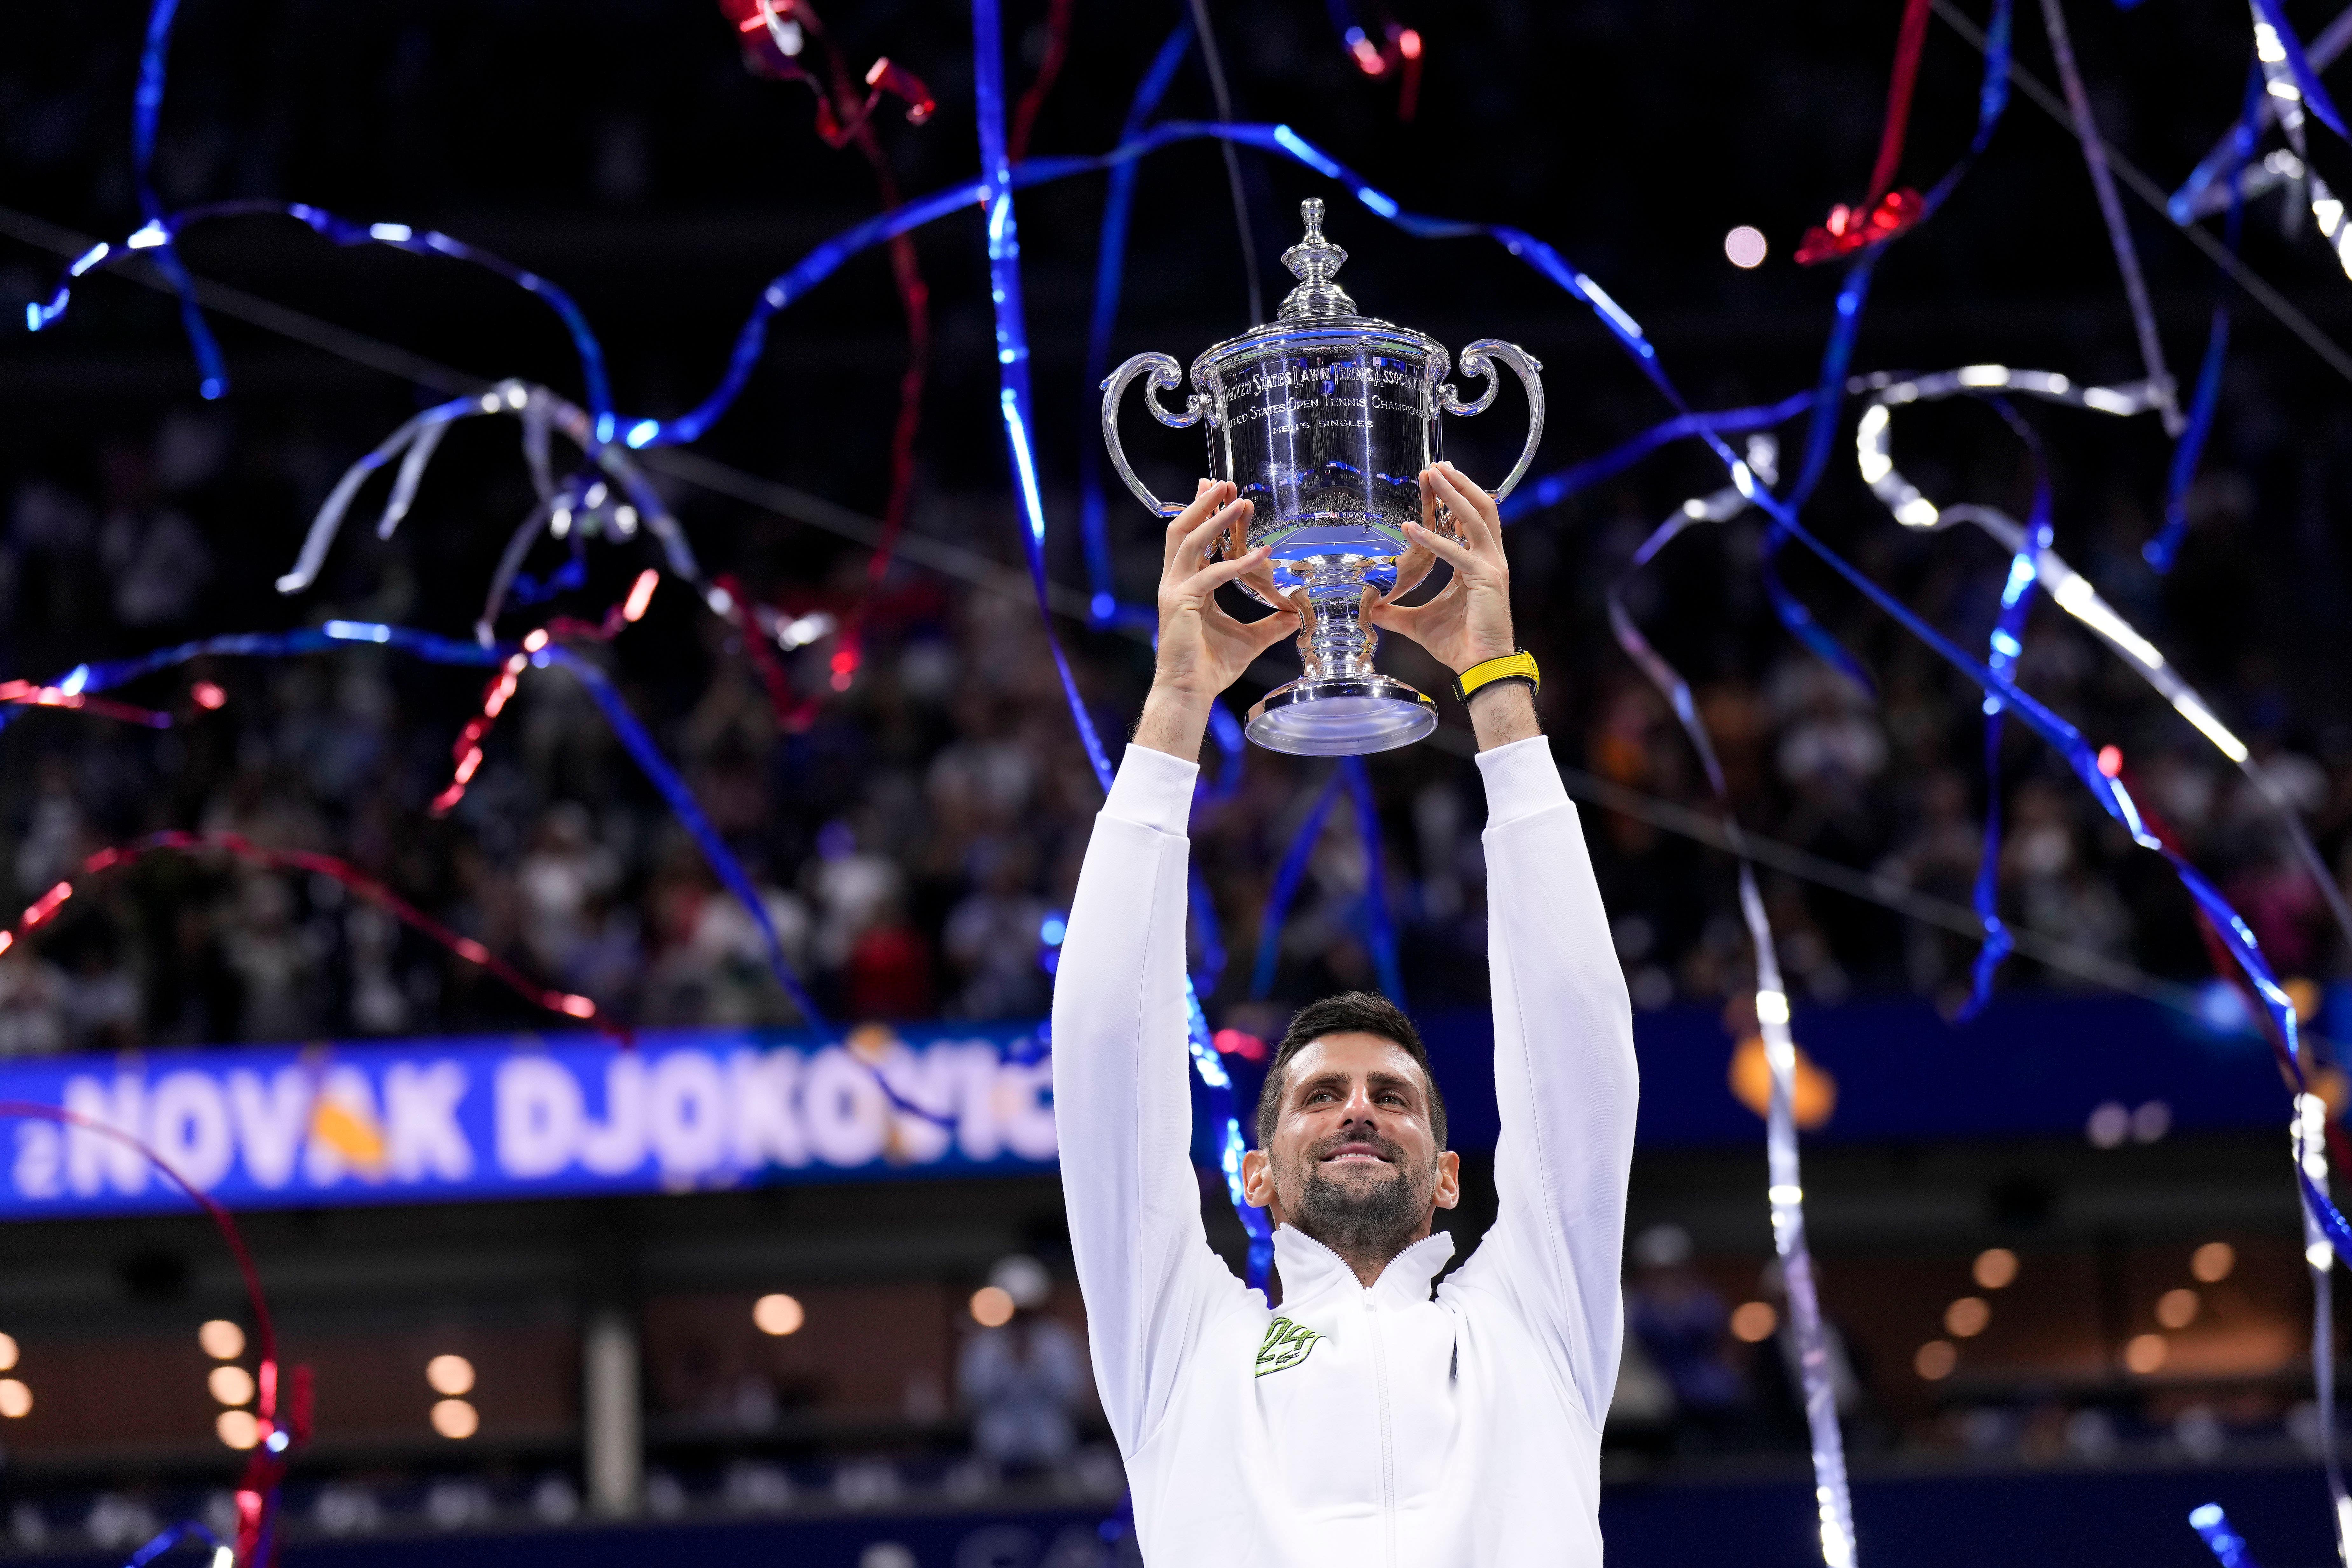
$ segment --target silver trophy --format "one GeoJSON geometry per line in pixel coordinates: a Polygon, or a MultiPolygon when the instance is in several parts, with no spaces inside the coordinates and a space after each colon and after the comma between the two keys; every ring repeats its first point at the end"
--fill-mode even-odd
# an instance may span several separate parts
{"type": "MultiPolygon", "coordinates": [[[[1522,454],[1494,496],[1507,496],[1528,469],[1541,437],[1545,412],[1538,362],[1514,344],[1488,338],[1465,347],[1460,369],[1486,382],[1476,401],[1465,403],[1447,381],[1449,353],[1433,338],[1362,314],[1334,279],[1348,254],[1321,235],[1322,201],[1302,203],[1306,237],[1281,258],[1299,282],[1281,304],[1277,320],[1209,348],[1191,366],[1192,392],[1181,415],[1161,406],[1158,395],[1181,384],[1177,361],[1159,352],[1134,355],[1105,381],[1101,421],[1111,460],[1136,497],[1163,519],[1184,510],[1157,498],[1137,477],[1120,446],[1116,419],[1129,383],[1147,377],[1146,403],[1159,421],[1175,428],[1205,424],[1211,479],[1232,482],[1255,507],[1246,546],[1268,545],[1273,587],[1292,605],[1304,597],[1307,619],[1298,639],[1306,672],[1251,708],[1246,729],[1251,741],[1276,752],[1312,755],[1361,754],[1399,747],[1425,736],[1437,723],[1432,699],[1372,667],[1378,631],[1360,618],[1365,586],[1392,589],[1406,545],[1403,524],[1423,520],[1418,474],[1444,454],[1439,412],[1471,416],[1489,407],[1499,386],[1498,361],[1517,374],[1529,399],[1529,426],[1522,454]]],[[[1452,531],[1441,510],[1438,529],[1452,531]]]]}

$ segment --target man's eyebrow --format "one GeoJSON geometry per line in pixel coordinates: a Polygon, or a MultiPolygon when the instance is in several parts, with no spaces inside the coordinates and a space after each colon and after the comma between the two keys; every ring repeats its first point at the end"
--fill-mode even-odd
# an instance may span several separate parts
{"type": "MultiPolygon", "coordinates": [[[[1349,1075],[1339,1069],[1333,1068],[1295,1081],[1291,1091],[1299,1098],[1318,1089],[1331,1088],[1345,1089],[1349,1083],[1349,1075]]],[[[1417,1098],[1423,1092],[1421,1084],[1411,1076],[1385,1071],[1375,1071],[1367,1075],[1367,1086],[1373,1090],[1402,1089],[1417,1098]]]]}
{"type": "Polygon", "coordinates": [[[1318,1088],[1346,1088],[1349,1079],[1345,1073],[1336,1069],[1328,1069],[1311,1077],[1300,1079],[1293,1086],[1295,1093],[1301,1096],[1318,1088]]]}

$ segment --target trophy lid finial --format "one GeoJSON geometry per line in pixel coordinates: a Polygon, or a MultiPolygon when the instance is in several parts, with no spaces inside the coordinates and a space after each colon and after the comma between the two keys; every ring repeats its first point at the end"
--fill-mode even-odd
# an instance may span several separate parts
{"type": "Polygon", "coordinates": [[[1288,320],[1356,314],[1355,301],[1333,279],[1349,257],[1347,251],[1324,238],[1321,226],[1325,205],[1320,198],[1308,198],[1300,205],[1306,232],[1302,240],[1281,254],[1284,264],[1300,281],[1281,304],[1278,319],[1288,320]]]}

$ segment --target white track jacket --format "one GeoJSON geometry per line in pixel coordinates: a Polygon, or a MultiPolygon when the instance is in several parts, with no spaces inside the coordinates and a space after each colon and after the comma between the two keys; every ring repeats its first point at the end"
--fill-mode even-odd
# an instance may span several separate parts
{"type": "Polygon", "coordinates": [[[1183,982],[1192,763],[1131,745],[1094,830],[1068,929],[1054,1003],[1053,1066],[1062,1178],[1100,1396],[1126,1464],[1148,1568],[1525,1568],[1600,1564],[1598,1446],[1621,1349],[1621,1238],[1638,1085],[1628,1000],[1576,811],[1540,737],[1483,752],[1499,1137],[1496,1158],[1500,1215],[1469,1260],[1432,1294],[1454,1242],[1443,1230],[1403,1251],[1368,1290],[1330,1250],[1287,1226],[1275,1236],[1282,1307],[1244,1288],[1205,1242],[1199,1185],[1188,1156],[1191,1117],[1183,982]]]}

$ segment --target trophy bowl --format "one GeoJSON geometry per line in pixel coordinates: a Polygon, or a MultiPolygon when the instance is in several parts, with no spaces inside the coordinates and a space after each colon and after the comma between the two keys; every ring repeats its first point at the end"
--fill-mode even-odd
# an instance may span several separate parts
{"type": "MultiPolygon", "coordinates": [[[[1511,491],[1531,464],[1545,422],[1539,363],[1514,344],[1482,339],[1463,349],[1461,371],[1486,381],[1481,395],[1466,404],[1445,380],[1451,363],[1446,349],[1425,334],[1360,314],[1334,279],[1348,253],[1321,235],[1322,201],[1302,203],[1306,237],[1281,258],[1298,280],[1273,321],[1212,347],[1192,362],[1187,406],[1180,413],[1162,406],[1158,395],[1180,385],[1179,364],[1168,355],[1150,352],[1131,357],[1103,383],[1102,430],[1113,464],[1137,498],[1164,519],[1183,508],[1160,500],[1138,479],[1119,443],[1117,414],[1129,384],[1144,377],[1146,404],[1163,425],[1205,426],[1210,478],[1230,482],[1255,505],[1245,547],[1268,546],[1273,590],[1302,614],[1302,677],[1274,690],[1250,710],[1245,732],[1259,746],[1305,756],[1359,754],[1393,749],[1426,736],[1437,723],[1432,699],[1372,667],[1379,632],[1360,618],[1365,588],[1392,590],[1405,549],[1404,523],[1423,521],[1418,474],[1444,456],[1440,414],[1472,416],[1489,407],[1499,386],[1498,362],[1517,374],[1529,399],[1529,429],[1517,464],[1493,493],[1498,500],[1511,491]]],[[[1272,603],[1257,585],[1242,584],[1255,598],[1272,603]]],[[[1453,531],[1442,510],[1435,526],[1453,531]]]]}

